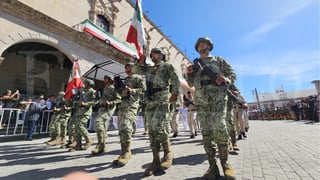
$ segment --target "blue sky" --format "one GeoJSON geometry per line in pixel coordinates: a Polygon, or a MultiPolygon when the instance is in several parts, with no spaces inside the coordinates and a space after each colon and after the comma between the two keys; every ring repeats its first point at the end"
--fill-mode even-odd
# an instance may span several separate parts
{"type": "Polygon", "coordinates": [[[190,60],[194,60],[198,55],[194,49],[194,45],[198,37],[205,36],[210,37],[213,41],[215,46],[211,54],[221,56],[227,60],[233,67],[237,74],[237,80],[236,84],[249,102],[254,101],[252,92],[256,87],[259,93],[274,93],[276,89],[282,87],[286,91],[316,88],[310,81],[320,79],[320,64],[319,45],[320,39],[319,35],[320,7],[319,0],[246,0],[236,1],[200,0],[196,1],[176,0],[142,0],[142,6],[143,11],[153,23],[157,25],[180,49],[186,53],[190,60]]]}

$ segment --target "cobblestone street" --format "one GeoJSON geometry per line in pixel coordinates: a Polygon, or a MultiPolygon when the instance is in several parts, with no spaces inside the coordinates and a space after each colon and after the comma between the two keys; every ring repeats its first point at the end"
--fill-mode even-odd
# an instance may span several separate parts
{"type": "MultiPolygon", "coordinates": [[[[108,131],[107,150],[103,155],[93,156],[90,153],[95,144],[89,149],[85,151],[69,152],[56,146],[48,146],[43,143],[49,138],[34,139],[33,141],[13,141],[0,143],[0,179],[10,180],[41,179],[59,179],[67,173],[78,170],[83,170],[88,172],[100,179],[151,179],[200,179],[207,169],[209,165],[203,147],[201,133],[194,139],[190,139],[188,131],[184,131],[180,127],[181,131],[177,138],[171,138],[172,147],[175,157],[171,168],[154,176],[148,177],[143,177],[143,173],[152,160],[152,153],[149,147],[148,137],[143,135],[143,129],[138,129],[138,131],[134,136],[132,144],[132,149],[133,157],[126,166],[120,168],[112,166],[112,161],[117,158],[120,152],[119,138],[116,131],[108,131]]],[[[275,180],[298,179],[305,180],[307,179],[320,180],[320,127],[319,123],[313,124],[307,121],[293,121],[289,120],[277,121],[255,121],[251,120],[247,139],[237,141],[241,151],[234,152],[230,152],[230,161],[232,166],[235,170],[237,179],[266,179],[275,180]]],[[[92,137],[96,143],[95,133],[91,133],[92,137]]],[[[219,163],[220,172],[221,167],[219,163]]]]}

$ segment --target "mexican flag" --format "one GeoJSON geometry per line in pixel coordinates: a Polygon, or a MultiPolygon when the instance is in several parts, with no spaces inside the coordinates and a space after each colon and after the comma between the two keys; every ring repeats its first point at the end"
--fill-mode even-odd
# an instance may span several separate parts
{"type": "Polygon", "coordinates": [[[65,96],[66,100],[69,100],[73,94],[74,95],[76,93],[76,89],[77,89],[84,86],[84,85],[80,77],[79,72],[79,67],[78,60],[74,60],[73,65],[68,82],[67,87],[65,91],[65,96]]]}
{"type": "Polygon", "coordinates": [[[143,55],[144,54],[143,50],[143,46],[147,45],[146,44],[144,28],[142,22],[143,18],[143,14],[141,4],[141,0],[136,0],[135,10],[129,30],[127,36],[126,41],[130,43],[134,43],[137,50],[139,56],[143,55]]]}

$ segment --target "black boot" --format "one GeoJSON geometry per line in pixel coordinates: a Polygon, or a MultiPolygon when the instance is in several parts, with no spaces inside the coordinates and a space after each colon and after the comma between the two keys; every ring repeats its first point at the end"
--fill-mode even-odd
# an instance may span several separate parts
{"type": "Polygon", "coordinates": [[[247,137],[244,131],[243,133],[242,131],[242,135],[245,139],[247,137]]]}
{"type": "Polygon", "coordinates": [[[177,137],[178,133],[176,131],[172,136],[173,138],[177,137]]]}

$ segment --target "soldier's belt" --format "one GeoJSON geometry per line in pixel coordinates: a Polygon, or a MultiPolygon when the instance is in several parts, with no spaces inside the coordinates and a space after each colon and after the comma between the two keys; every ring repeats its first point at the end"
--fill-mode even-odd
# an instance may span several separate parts
{"type": "Polygon", "coordinates": [[[196,111],[196,109],[191,109],[193,110],[188,110],[188,112],[196,111]]]}
{"type": "Polygon", "coordinates": [[[161,87],[157,88],[153,88],[151,89],[151,93],[154,93],[162,91],[167,90],[167,87],[161,87]]]}
{"type": "Polygon", "coordinates": [[[213,82],[210,80],[201,80],[200,83],[201,86],[213,85],[218,86],[215,82],[213,82]]]}

